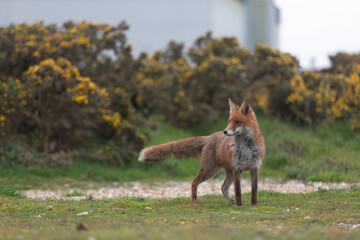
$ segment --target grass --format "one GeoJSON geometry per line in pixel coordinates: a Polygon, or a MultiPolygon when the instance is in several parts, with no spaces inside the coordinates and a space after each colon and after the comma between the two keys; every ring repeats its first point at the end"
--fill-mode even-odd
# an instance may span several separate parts
{"type": "Polygon", "coordinates": [[[248,239],[356,239],[360,233],[360,229],[356,227],[359,223],[360,211],[360,188],[355,186],[348,190],[321,190],[317,192],[306,194],[283,194],[265,191],[259,191],[259,206],[250,206],[250,194],[243,194],[244,205],[240,207],[227,203],[222,196],[215,195],[199,197],[199,202],[195,204],[184,198],[168,199],[129,198],[98,200],[83,200],[79,201],[61,200],[32,200],[13,197],[0,197],[0,239],[86,239],[92,237],[99,239],[237,239],[241,238],[248,239]],[[75,230],[76,226],[81,221],[90,230],[80,232],[75,230]],[[46,210],[48,205],[52,205],[52,210],[46,210]],[[76,215],[87,211],[87,215],[76,215]]]}
{"type": "MultiPolygon", "coordinates": [[[[34,188],[48,188],[52,189],[72,187],[78,187],[80,191],[74,191],[63,196],[84,196],[80,189],[94,188],[115,182],[136,181],[192,180],[198,169],[199,159],[169,160],[159,163],[140,163],[136,161],[122,168],[110,167],[100,163],[90,163],[83,159],[74,159],[73,167],[53,168],[42,168],[38,166],[25,167],[19,163],[9,167],[0,167],[0,239],[92,239],[174,239],[290,239],[357,239],[360,233],[359,223],[360,215],[360,187],[356,185],[347,190],[329,190],[320,188],[317,192],[306,194],[283,194],[265,191],[259,191],[259,206],[250,206],[250,194],[243,194],[244,205],[240,207],[227,203],[221,195],[199,196],[199,202],[195,204],[185,198],[167,199],[129,198],[94,200],[91,194],[81,201],[65,200],[32,200],[23,198],[16,190],[34,188]],[[79,222],[84,223],[89,231],[76,231],[76,227],[79,222]],[[50,204],[53,210],[46,210],[50,204]],[[76,215],[85,212],[89,213],[84,215],[76,215]]],[[[315,181],[335,181],[358,182],[360,178],[360,166],[357,160],[360,137],[341,123],[320,124],[311,129],[297,127],[269,117],[259,116],[260,124],[267,143],[267,156],[261,171],[261,177],[277,177],[287,179],[298,178],[315,181]]],[[[160,130],[151,132],[153,137],[148,146],[172,140],[199,135],[207,135],[224,128],[227,120],[223,119],[217,123],[205,124],[198,128],[182,130],[165,123],[160,130]]],[[[214,177],[223,178],[222,173],[214,177]]]]}
{"type": "MultiPolygon", "coordinates": [[[[339,122],[318,124],[312,129],[292,125],[271,117],[259,115],[259,122],[267,143],[267,155],[261,171],[261,178],[268,177],[287,179],[302,179],[310,181],[344,182],[358,182],[360,178],[360,162],[358,161],[360,136],[349,129],[347,124],[339,122]]],[[[192,180],[198,171],[199,159],[185,159],[181,160],[169,159],[160,163],[139,163],[134,159],[133,163],[124,167],[110,167],[100,163],[89,162],[84,159],[74,159],[73,167],[51,168],[32,166],[27,168],[20,164],[9,167],[0,167],[0,188],[6,188],[13,185],[15,189],[44,188],[50,188],[54,189],[68,185],[81,188],[92,188],[97,185],[111,184],[113,182],[140,181],[192,180]]],[[[152,139],[147,144],[148,146],[182,138],[200,135],[207,135],[225,128],[226,122],[225,118],[217,122],[208,123],[192,129],[180,129],[164,123],[161,129],[156,131],[151,131],[152,139]]],[[[11,194],[0,190],[0,196],[11,196],[11,194]]],[[[224,177],[221,170],[217,176],[218,179],[224,177]]],[[[243,176],[248,177],[248,173],[243,176]]]]}
{"type": "Polygon", "coordinates": [[[18,193],[16,188],[11,186],[2,186],[0,189],[0,196],[15,197],[20,197],[21,199],[22,195],[19,193],[18,193]]]}
{"type": "Polygon", "coordinates": [[[318,124],[312,129],[306,129],[290,125],[277,120],[265,117],[263,120],[263,130],[267,143],[267,158],[264,166],[271,169],[281,169],[285,174],[288,179],[302,179],[310,181],[321,181],[338,182],[342,181],[351,182],[358,182],[360,179],[360,163],[358,160],[360,135],[350,130],[347,125],[340,122],[318,124]]]}

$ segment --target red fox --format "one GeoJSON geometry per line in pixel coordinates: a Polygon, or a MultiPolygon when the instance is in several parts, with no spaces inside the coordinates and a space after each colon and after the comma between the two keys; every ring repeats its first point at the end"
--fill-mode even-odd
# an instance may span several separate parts
{"type": "Polygon", "coordinates": [[[251,180],[251,201],[252,205],[256,205],[258,201],[257,196],[259,172],[260,167],[265,157],[265,141],[260,129],[256,116],[249,103],[245,100],[240,107],[234,103],[229,98],[230,114],[228,120],[228,124],[224,131],[216,132],[209,136],[192,137],[149,147],[142,150],[139,155],[139,161],[160,161],[172,156],[179,158],[184,158],[201,156],[200,167],[196,177],[192,183],[192,200],[197,201],[197,187],[203,182],[215,175],[220,168],[224,168],[226,176],[221,189],[224,197],[230,202],[235,203],[229,192],[230,185],[234,182],[235,198],[235,202],[238,206],[242,205],[241,194],[241,186],[240,182],[243,171],[250,170],[251,180]]]}

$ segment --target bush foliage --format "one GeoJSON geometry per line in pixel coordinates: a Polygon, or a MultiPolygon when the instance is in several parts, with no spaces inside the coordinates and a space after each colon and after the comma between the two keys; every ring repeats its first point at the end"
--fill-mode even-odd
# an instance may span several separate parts
{"type": "Polygon", "coordinates": [[[360,69],[360,64],[355,63],[350,66],[346,62],[341,62],[336,66],[331,65],[331,68],[323,72],[306,71],[293,77],[290,82],[292,92],[286,100],[287,103],[294,114],[299,118],[305,122],[310,123],[326,120],[328,121],[336,119],[351,119],[351,129],[360,129],[360,81],[359,77],[360,69]],[[342,63],[346,66],[342,67],[342,63]]]}
{"type": "MultiPolygon", "coordinates": [[[[269,99],[274,91],[280,91],[289,79],[295,75],[298,68],[298,61],[289,54],[285,54],[264,45],[259,45],[253,53],[241,47],[235,37],[212,38],[212,33],[208,32],[196,40],[195,44],[184,54],[182,45],[171,42],[165,51],[157,51],[153,55],[139,59],[139,67],[136,74],[135,81],[137,88],[135,95],[137,109],[146,114],[156,113],[165,115],[166,119],[173,124],[184,127],[192,126],[207,120],[217,119],[219,115],[228,112],[227,98],[241,99],[246,98],[250,100],[253,106],[259,108],[268,113],[282,114],[284,110],[278,108],[277,104],[270,104],[269,99]]],[[[285,100],[289,93],[277,101],[281,104],[285,104],[285,100]]],[[[287,89],[290,93],[290,85],[287,89]]]]}
{"type": "Polygon", "coordinates": [[[99,159],[122,165],[134,160],[136,154],[143,146],[145,138],[131,123],[132,111],[130,102],[126,95],[123,82],[127,81],[126,71],[128,63],[133,61],[130,52],[132,47],[127,44],[124,32],[128,27],[124,22],[115,28],[107,24],[98,24],[86,22],[74,23],[68,22],[59,28],[54,25],[44,26],[41,21],[34,24],[11,25],[7,28],[0,28],[0,100],[1,104],[0,121],[0,133],[2,141],[21,136],[26,144],[37,148],[44,156],[81,147],[92,147],[97,142],[104,142],[96,154],[99,159]],[[112,158],[111,149],[118,149],[115,162],[112,158]]]}
{"type": "Polygon", "coordinates": [[[116,26],[87,22],[66,22],[60,27],[36,22],[32,24],[11,25],[5,28],[0,28],[0,135],[2,142],[20,138],[25,145],[36,148],[45,156],[84,147],[97,148],[97,152],[90,157],[104,160],[111,164],[123,165],[134,160],[138,151],[142,148],[146,137],[135,126],[141,125],[135,114],[147,117],[154,114],[165,116],[166,120],[177,126],[188,127],[210,120],[214,120],[228,112],[227,97],[240,101],[246,98],[251,102],[252,106],[263,112],[297,122],[310,124],[320,121],[330,121],[336,119],[351,119],[351,128],[360,129],[360,82],[359,78],[360,64],[359,55],[340,53],[330,57],[332,67],[319,71],[310,71],[300,72],[297,58],[265,45],[258,45],[254,52],[242,47],[234,37],[213,38],[211,31],[200,36],[186,52],[182,44],[171,41],[165,50],[161,50],[149,55],[145,53],[134,59],[131,52],[132,47],[127,41],[125,33],[129,26],[124,22],[116,26]]]}

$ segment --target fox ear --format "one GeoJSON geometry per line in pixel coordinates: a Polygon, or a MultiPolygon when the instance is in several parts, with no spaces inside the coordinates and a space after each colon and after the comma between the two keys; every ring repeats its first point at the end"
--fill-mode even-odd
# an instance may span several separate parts
{"type": "Polygon", "coordinates": [[[250,105],[246,99],[242,104],[241,106],[241,110],[244,115],[247,115],[251,113],[252,109],[250,105]]]}
{"type": "Polygon", "coordinates": [[[230,114],[238,108],[239,108],[239,106],[232,102],[232,101],[229,97],[228,101],[229,99],[230,113],[230,114]]]}

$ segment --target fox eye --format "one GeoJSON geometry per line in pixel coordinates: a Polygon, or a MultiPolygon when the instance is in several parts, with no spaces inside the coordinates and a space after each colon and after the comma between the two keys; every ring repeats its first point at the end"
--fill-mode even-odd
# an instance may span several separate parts
{"type": "Polygon", "coordinates": [[[240,121],[235,121],[236,126],[237,125],[240,124],[240,121]]]}

